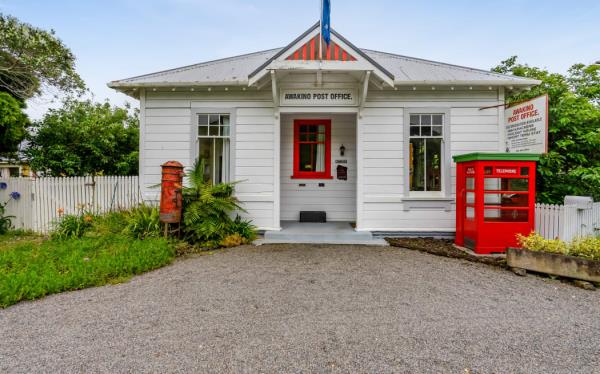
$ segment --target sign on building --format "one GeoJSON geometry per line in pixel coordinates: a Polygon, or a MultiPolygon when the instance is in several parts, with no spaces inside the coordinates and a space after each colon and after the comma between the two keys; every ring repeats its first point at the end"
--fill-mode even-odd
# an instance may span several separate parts
{"type": "Polygon", "coordinates": [[[511,106],[505,110],[506,151],[518,153],[547,153],[548,115],[548,95],[543,95],[521,103],[511,106]]]}
{"type": "Polygon", "coordinates": [[[355,89],[295,89],[291,90],[281,90],[280,104],[283,106],[354,106],[358,103],[355,89]]]}

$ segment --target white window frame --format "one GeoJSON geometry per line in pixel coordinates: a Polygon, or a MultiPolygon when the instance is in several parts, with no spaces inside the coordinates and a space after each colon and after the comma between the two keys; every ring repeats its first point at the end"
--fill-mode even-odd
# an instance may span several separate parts
{"type": "MultiPolygon", "coordinates": [[[[201,108],[203,109],[192,110],[191,123],[192,123],[191,156],[192,162],[195,162],[199,156],[199,139],[203,138],[214,139],[216,138],[229,139],[229,161],[227,167],[227,176],[224,181],[228,182],[235,181],[235,112],[233,108],[228,109],[222,108],[201,108]],[[198,131],[199,125],[199,115],[225,115],[229,116],[229,136],[215,135],[199,135],[198,131]]],[[[215,165],[213,165],[213,174],[215,169],[215,165]]],[[[214,181],[214,174],[213,176],[213,183],[214,181]]]]}
{"type": "MultiPolygon", "coordinates": [[[[404,125],[403,129],[404,135],[404,166],[405,170],[404,177],[404,193],[405,199],[446,199],[450,198],[451,192],[451,167],[450,136],[450,108],[428,107],[420,108],[405,108],[404,113],[404,125]],[[441,191],[410,191],[410,129],[410,115],[442,115],[442,148],[441,152],[442,156],[441,165],[441,191]]],[[[439,137],[429,136],[419,138],[441,138],[439,137]]]]}

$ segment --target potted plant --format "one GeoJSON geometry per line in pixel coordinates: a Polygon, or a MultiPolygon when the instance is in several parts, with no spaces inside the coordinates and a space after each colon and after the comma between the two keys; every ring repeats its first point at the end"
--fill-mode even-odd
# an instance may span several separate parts
{"type": "Polygon", "coordinates": [[[507,265],[517,272],[521,269],[593,282],[600,282],[600,238],[589,237],[576,239],[569,243],[556,239],[550,241],[537,234],[533,233],[528,236],[516,235],[522,248],[507,248],[507,265]]]}

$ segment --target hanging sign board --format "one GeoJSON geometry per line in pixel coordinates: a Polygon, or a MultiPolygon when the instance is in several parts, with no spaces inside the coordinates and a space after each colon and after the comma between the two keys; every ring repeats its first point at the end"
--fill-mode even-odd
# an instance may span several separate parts
{"type": "Polygon", "coordinates": [[[280,105],[285,106],[353,106],[357,105],[357,97],[355,89],[283,89],[281,92],[280,101],[280,105]]]}
{"type": "Polygon", "coordinates": [[[548,124],[548,95],[543,95],[521,103],[511,106],[505,110],[506,151],[517,153],[547,153],[548,124]]]}

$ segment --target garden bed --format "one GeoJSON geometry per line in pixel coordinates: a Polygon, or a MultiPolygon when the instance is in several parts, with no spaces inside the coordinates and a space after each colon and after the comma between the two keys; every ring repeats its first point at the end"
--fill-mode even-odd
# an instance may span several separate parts
{"type": "Polygon", "coordinates": [[[416,250],[440,256],[462,259],[473,262],[483,263],[489,265],[504,267],[506,266],[506,260],[502,257],[480,256],[466,252],[455,247],[452,240],[427,238],[386,238],[389,244],[393,246],[416,250]]]}
{"type": "Polygon", "coordinates": [[[528,249],[508,248],[507,253],[507,260],[508,266],[517,270],[523,269],[541,273],[599,283],[600,281],[600,261],[591,260],[579,257],[565,255],[561,254],[527,250],[528,249]]]}

